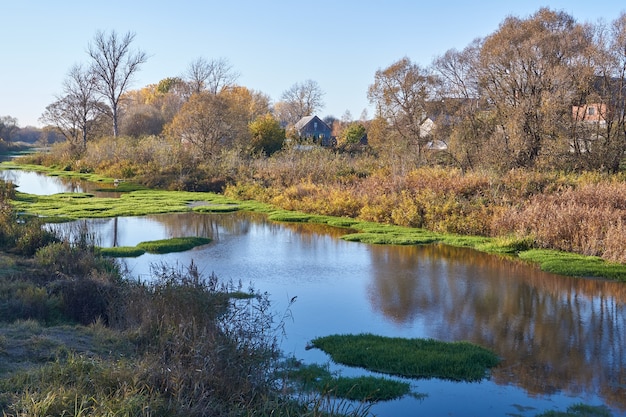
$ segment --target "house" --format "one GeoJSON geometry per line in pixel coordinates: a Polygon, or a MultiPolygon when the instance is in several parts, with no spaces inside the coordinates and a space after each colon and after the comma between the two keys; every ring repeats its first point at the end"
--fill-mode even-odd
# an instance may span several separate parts
{"type": "Polygon", "coordinates": [[[586,124],[592,124],[604,127],[609,119],[623,118],[626,105],[626,85],[622,78],[607,78],[600,76],[596,76],[593,81],[591,87],[591,93],[587,98],[586,102],[574,104],[572,107],[572,117],[575,122],[582,122],[586,124]]]}
{"type": "Polygon", "coordinates": [[[606,125],[607,109],[607,105],[604,103],[597,102],[599,103],[594,103],[584,104],[580,106],[572,106],[572,116],[574,121],[579,122],[585,122],[587,123],[598,124],[602,126],[606,125]]]}
{"type": "Polygon", "coordinates": [[[570,140],[570,152],[575,153],[584,153],[588,152],[596,141],[603,138],[609,132],[606,132],[607,122],[616,119],[623,120],[626,107],[626,86],[621,78],[605,78],[597,75],[592,82],[590,94],[587,96],[587,100],[572,105],[572,119],[579,127],[577,135],[570,140]]]}
{"type": "Polygon", "coordinates": [[[332,131],[331,127],[317,116],[306,116],[299,120],[294,126],[298,136],[301,139],[308,139],[319,145],[327,147],[331,147],[336,145],[336,138],[332,136],[332,131]]]}

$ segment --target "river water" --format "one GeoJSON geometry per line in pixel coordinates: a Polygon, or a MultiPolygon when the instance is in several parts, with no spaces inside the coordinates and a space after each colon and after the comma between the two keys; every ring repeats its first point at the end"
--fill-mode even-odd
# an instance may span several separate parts
{"type": "MultiPolygon", "coordinates": [[[[238,282],[270,294],[278,319],[284,315],[286,335],[280,344],[284,352],[308,363],[326,363],[330,360],[321,350],[305,350],[306,343],[314,337],[338,333],[369,333],[398,337],[427,337],[447,341],[467,340],[494,350],[503,360],[488,379],[478,383],[460,383],[434,379],[411,381],[414,391],[428,395],[420,400],[410,397],[375,405],[372,410],[379,416],[532,416],[548,410],[564,411],[568,406],[578,403],[609,406],[614,416],[626,416],[626,285],[602,280],[578,279],[548,274],[516,261],[467,249],[438,245],[416,246],[381,246],[347,242],[339,238],[346,230],[316,225],[275,223],[258,214],[245,213],[215,214],[184,213],[166,215],[87,220],[100,246],[135,246],[138,242],[181,236],[199,236],[212,238],[212,243],[186,252],[163,255],[148,254],[122,261],[133,278],[149,279],[151,265],[163,263],[185,267],[193,261],[205,275],[214,273],[222,280],[238,282]],[[297,300],[289,308],[289,302],[294,296],[297,300]]],[[[44,177],[35,180],[20,179],[18,172],[11,172],[19,191],[41,194],[61,191],[41,185],[44,177]]],[[[334,366],[344,375],[353,375],[360,371],[334,366]]]]}

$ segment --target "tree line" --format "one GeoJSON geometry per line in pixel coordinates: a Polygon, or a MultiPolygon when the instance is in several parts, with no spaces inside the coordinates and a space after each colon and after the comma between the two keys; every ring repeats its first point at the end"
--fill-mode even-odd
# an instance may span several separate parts
{"type": "Polygon", "coordinates": [[[504,169],[521,168],[561,168],[618,170],[626,147],[626,121],[625,116],[626,84],[626,13],[609,24],[582,24],[566,13],[543,8],[528,18],[507,17],[492,35],[474,41],[462,50],[450,50],[435,59],[429,67],[423,67],[404,58],[376,72],[374,82],[368,90],[368,96],[376,106],[377,115],[369,135],[371,143],[392,144],[398,156],[413,155],[420,163],[432,155],[427,145],[435,139],[445,144],[443,157],[464,170],[485,166],[504,169]],[[435,128],[425,132],[425,120],[434,117],[435,128]],[[416,152],[405,152],[408,148],[416,152]]]}
{"type": "Polygon", "coordinates": [[[72,146],[77,155],[85,151],[88,140],[109,135],[117,138],[120,134],[135,137],[150,135],[163,135],[189,145],[203,158],[215,155],[219,149],[236,146],[251,152],[271,153],[281,148],[285,138],[284,127],[295,123],[302,117],[323,108],[323,93],[317,83],[311,80],[296,84],[284,92],[282,101],[272,105],[269,96],[237,84],[239,75],[225,58],[211,59],[200,57],[191,62],[183,75],[167,78],[137,90],[129,90],[131,80],[148,58],[144,51],[133,49],[134,33],[119,34],[114,31],[107,33],[98,31],[88,47],[89,64],[76,64],[69,71],[60,95],[46,109],[41,118],[46,125],[63,135],[72,146]]]}
{"type": "MultiPolygon", "coordinates": [[[[477,39],[461,50],[452,49],[435,58],[428,66],[422,66],[405,57],[377,71],[366,93],[376,112],[371,120],[353,121],[348,111],[340,120],[330,116],[325,118],[343,144],[357,143],[367,133],[370,149],[391,158],[400,174],[413,167],[433,163],[451,165],[466,170],[488,167],[503,170],[519,168],[597,169],[618,172],[626,146],[626,13],[609,23],[580,23],[565,12],[542,8],[527,18],[507,16],[495,32],[482,39],[477,39]]],[[[280,101],[273,103],[268,95],[237,84],[238,74],[226,59],[208,59],[201,57],[191,62],[183,75],[170,77],[137,90],[129,90],[131,80],[148,58],[145,52],[133,48],[134,33],[97,32],[88,49],[89,63],[75,65],[69,71],[60,95],[46,108],[41,120],[66,138],[78,155],[90,139],[119,134],[134,137],[156,135],[188,145],[200,158],[208,158],[228,149],[268,155],[282,148],[286,136],[297,136],[290,129],[301,117],[314,114],[324,108],[324,93],[315,81],[309,80],[294,85],[283,93],[280,101]]]]}

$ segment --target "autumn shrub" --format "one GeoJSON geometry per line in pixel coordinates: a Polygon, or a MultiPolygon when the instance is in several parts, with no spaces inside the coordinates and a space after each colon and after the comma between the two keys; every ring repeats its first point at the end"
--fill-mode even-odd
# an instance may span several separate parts
{"type": "Polygon", "coordinates": [[[358,218],[365,221],[369,221],[379,223],[393,223],[392,212],[397,206],[397,199],[393,196],[386,194],[382,194],[378,195],[368,196],[365,200],[359,214],[358,218]]]}
{"type": "Polygon", "coordinates": [[[39,219],[30,217],[20,217],[14,211],[10,202],[15,196],[15,190],[12,184],[0,180],[0,250],[8,251],[18,255],[31,256],[41,247],[55,241],[56,239],[55,235],[49,231],[41,227],[42,223],[39,219]]]}
{"type": "Polygon", "coordinates": [[[54,143],[47,151],[26,154],[19,157],[16,160],[21,163],[39,165],[51,167],[56,167],[62,169],[71,170],[75,161],[78,157],[78,153],[76,148],[67,141],[54,143]]]}
{"type": "Polygon", "coordinates": [[[15,275],[10,277],[5,277],[0,285],[0,321],[10,323],[19,320],[36,320],[42,323],[54,323],[60,319],[62,315],[60,308],[61,300],[57,296],[49,294],[48,290],[43,286],[38,285],[19,275],[15,275]]]}
{"type": "Polygon", "coordinates": [[[279,354],[276,338],[277,329],[267,296],[250,290],[247,297],[232,298],[230,294],[242,292],[238,286],[220,283],[214,275],[202,277],[194,265],[183,268],[154,264],[152,272],[153,282],[132,284],[126,292],[127,300],[119,323],[140,330],[139,347],[142,357],[139,376],[177,407],[181,415],[206,415],[207,410],[213,410],[214,415],[237,415],[236,410],[251,409],[270,394],[274,386],[272,368],[279,354]]]}

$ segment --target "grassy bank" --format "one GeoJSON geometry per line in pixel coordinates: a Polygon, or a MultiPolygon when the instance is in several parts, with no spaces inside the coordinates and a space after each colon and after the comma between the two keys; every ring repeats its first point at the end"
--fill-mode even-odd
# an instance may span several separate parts
{"type": "MultiPolygon", "coordinates": [[[[626,264],[609,261],[598,256],[579,254],[562,250],[537,248],[536,239],[520,234],[512,233],[498,237],[478,236],[433,231],[423,228],[368,221],[342,216],[323,215],[298,211],[285,210],[262,201],[235,199],[236,193],[227,193],[230,197],[220,194],[204,192],[169,191],[141,189],[125,192],[118,198],[97,198],[90,194],[72,193],[39,196],[17,193],[13,205],[16,211],[58,220],[141,215],[179,212],[220,213],[243,210],[267,213],[270,220],[281,222],[309,222],[350,229],[342,238],[348,241],[376,244],[388,244],[399,245],[441,243],[447,245],[468,247],[485,252],[509,255],[538,265],[545,271],[569,276],[606,278],[626,282],[626,264]]],[[[139,248],[115,248],[119,256],[138,256],[141,252],[139,248]]],[[[58,175],[59,171],[47,170],[58,175]]],[[[261,199],[264,192],[259,191],[261,199]]]]}
{"type": "Polygon", "coordinates": [[[250,158],[232,151],[217,155],[209,160],[198,159],[184,147],[174,147],[162,137],[144,138],[106,138],[90,143],[84,155],[71,155],[63,145],[53,147],[51,152],[24,157],[18,162],[51,167],[61,172],[68,171],[121,179],[151,188],[197,191],[218,191],[238,201],[255,200],[279,209],[429,230],[435,233],[496,238],[512,238],[526,242],[532,249],[547,249],[598,257],[612,263],[626,263],[626,203],[626,173],[568,172],[515,169],[509,171],[483,170],[463,171],[447,166],[423,166],[409,163],[397,166],[397,156],[367,148],[359,152],[346,152],[317,148],[305,152],[292,148],[287,148],[268,157],[250,158]]]}

